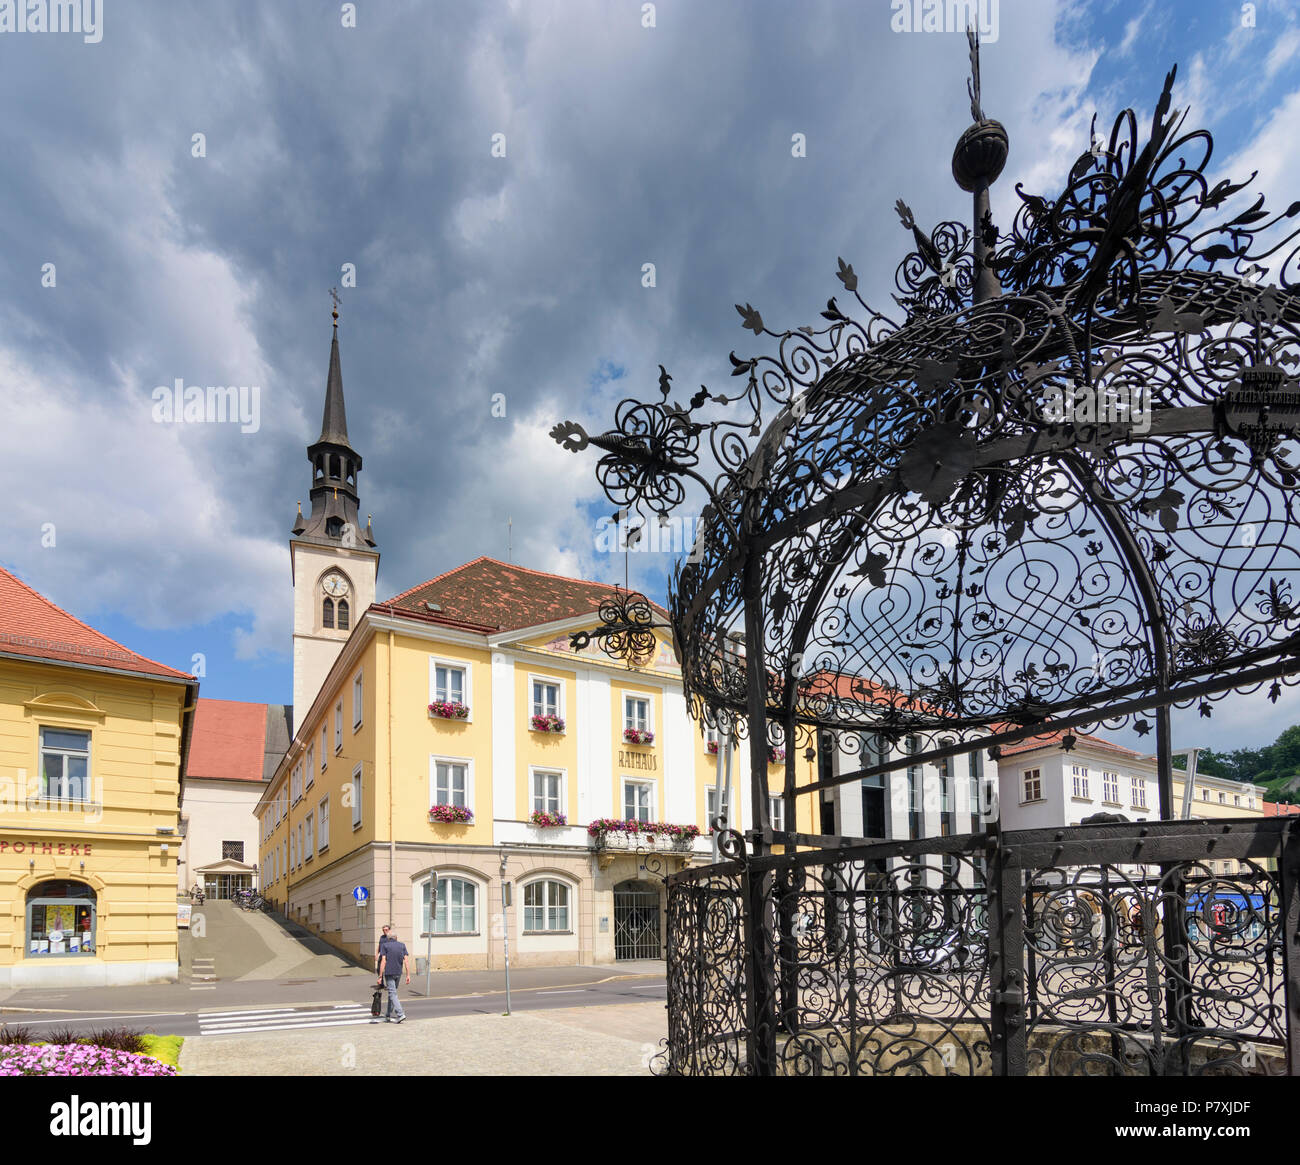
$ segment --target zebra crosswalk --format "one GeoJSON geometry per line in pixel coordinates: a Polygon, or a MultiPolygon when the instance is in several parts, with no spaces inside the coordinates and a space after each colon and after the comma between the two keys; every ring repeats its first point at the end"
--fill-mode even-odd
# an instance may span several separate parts
{"type": "Polygon", "coordinates": [[[216,1035],[347,1026],[374,1022],[368,1006],[347,1004],[295,1008],[269,1008],[241,1011],[217,1011],[200,1013],[198,1018],[201,1035],[216,1035]]]}

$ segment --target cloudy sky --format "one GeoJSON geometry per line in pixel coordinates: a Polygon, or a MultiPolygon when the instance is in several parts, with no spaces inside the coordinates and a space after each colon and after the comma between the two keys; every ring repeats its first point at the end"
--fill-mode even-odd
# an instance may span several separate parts
{"type": "MultiPolygon", "coordinates": [[[[621,582],[624,560],[596,549],[597,520],[612,509],[598,494],[591,459],[561,452],[546,435],[558,418],[600,427],[621,395],[652,393],[663,362],[679,387],[727,384],[729,350],[753,351],[732,305],[751,301],[772,325],[809,323],[836,289],[836,257],[855,263],[867,299],[884,304],[908,240],[892,209],[902,195],[923,225],[968,212],[948,170],[952,146],[969,119],[963,34],[892,31],[890,0],[596,0],[357,3],[353,28],[338,2],[103,2],[98,44],[74,34],[0,33],[0,149],[6,161],[0,232],[0,382],[8,505],[0,510],[0,563],[132,648],[189,670],[196,652],[206,657],[205,696],[287,702],[291,693],[288,531],[309,484],[305,447],[318,433],[328,353],[330,286],[342,286],[342,360],[352,444],[363,454],[362,512],[375,514],[382,598],[482,553],[506,558],[508,518],[518,564],[621,582]],[[152,392],[181,378],[185,384],[259,387],[258,425],[157,423],[152,392]]],[[[1169,65],[1180,64],[1176,100],[1216,134],[1216,164],[1244,155],[1275,203],[1300,196],[1300,25],[1289,4],[1001,1],[983,58],[984,108],[1010,130],[1011,159],[995,190],[995,217],[1006,222],[1016,181],[1051,194],[1081,148],[1094,110],[1104,126],[1127,103],[1148,114],[1169,65]]],[[[1248,703],[1215,729],[1214,745],[1270,740],[1296,711],[1248,703]]],[[[632,554],[632,581],[661,599],[672,555],[632,554]]]]}

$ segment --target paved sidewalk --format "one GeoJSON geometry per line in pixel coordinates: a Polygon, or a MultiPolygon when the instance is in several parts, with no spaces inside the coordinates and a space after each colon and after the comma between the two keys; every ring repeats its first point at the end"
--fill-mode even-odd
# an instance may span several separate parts
{"type": "Polygon", "coordinates": [[[649,1059],[668,1030],[663,1002],[638,1003],[497,1015],[471,1015],[407,1021],[399,1026],[381,1022],[347,1028],[202,1037],[186,1039],[180,1059],[182,1074],[196,1076],[370,1076],[485,1076],[649,1076],[649,1059]]]}

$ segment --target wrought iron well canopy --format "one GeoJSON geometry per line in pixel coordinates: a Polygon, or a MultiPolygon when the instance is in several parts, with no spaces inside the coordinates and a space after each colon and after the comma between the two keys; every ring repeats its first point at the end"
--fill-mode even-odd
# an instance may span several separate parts
{"type": "MultiPolygon", "coordinates": [[[[1119,114],[1108,137],[1095,132],[1054,199],[1016,189],[1018,207],[1008,230],[994,225],[988,193],[1008,157],[1008,133],[982,112],[977,41],[971,37],[971,123],[951,159],[957,185],[972,194],[973,218],[923,231],[901,200],[896,209],[915,246],[898,266],[892,316],[868,305],[852,265],[838,261],[843,293],[828,300],[819,325],[774,332],[751,304],[737,305],[744,327],[775,342],[776,353],[730,359],[739,392],[700,391],[680,405],[661,366],[658,400],[621,402],[612,429],[594,437],[573,421],[551,430],[566,449],[599,448],[598,477],[612,502],[662,516],[703,494],[701,530],[691,556],[675,569],[669,600],[672,630],[694,714],[749,735],[755,759],[754,822],[767,826],[763,751],[785,744],[787,821],[796,795],[906,764],[1055,731],[1155,727],[1163,814],[1171,817],[1170,705],[1211,707],[1229,691],[1277,694],[1300,670],[1297,515],[1300,333],[1295,222],[1300,201],[1273,212],[1245,181],[1211,180],[1212,137],[1170,106],[1175,72],[1170,70],[1145,132],[1132,109],[1119,114]],[[816,748],[827,731],[850,749],[863,732],[928,742],[918,758],[862,765],[861,771],[795,788],[795,750],[816,748]],[[725,637],[743,630],[744,653],[729,658],[725,637]]],[[[650,605],[630,595],[612,605],[603,637],[612,653],[634,658],[653,622],[650,605]]]]}

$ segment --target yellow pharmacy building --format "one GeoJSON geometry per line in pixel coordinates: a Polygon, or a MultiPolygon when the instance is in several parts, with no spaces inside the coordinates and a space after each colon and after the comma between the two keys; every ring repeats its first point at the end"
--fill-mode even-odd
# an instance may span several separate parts
{"type": "Polygon", "coordinates": [[[192,676],[140,656],[78,620],[7,572],[0,569],[0,987],[121,985],[177,979],[176,863],[180,793],[198,684],[192,676]]]}

